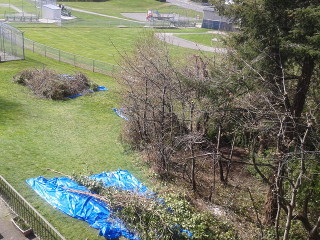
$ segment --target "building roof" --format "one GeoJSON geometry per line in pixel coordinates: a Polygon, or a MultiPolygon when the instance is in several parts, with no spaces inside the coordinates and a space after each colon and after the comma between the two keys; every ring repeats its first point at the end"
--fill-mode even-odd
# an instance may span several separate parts
{"type": "Polygon", "coordinates": [[[46,4],[48,5],[44,5],[42,6],[50,9],[57,10],[59,9],[59,10],[61,9],[57,6],[52,4],[46,4]]]}

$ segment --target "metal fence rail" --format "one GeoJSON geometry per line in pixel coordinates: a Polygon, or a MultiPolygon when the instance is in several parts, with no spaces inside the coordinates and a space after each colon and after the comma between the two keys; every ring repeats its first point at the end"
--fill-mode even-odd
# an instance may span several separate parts
{"type": "Polygon", "coordinates": [[[78,67],[92,71],[108,75],[111,75],[120,67],[106,62],[84,57],[70,53],[54,48],[41,44],[25,38],[24,45],[25,49],[31,50],[33,52],[44,56],[50,58],[54,59],[60,62],[64,62],[72,65],[78,67]]]}
{"type": "Polygon", "coordinates": [[[15,60],[24,59],[24,51],[23,44],[24,40],[23,33],[15,28],[3,23],[0,23],[0,62],[3,61],[8,61],[15,60]]]}
{"type": "Polygon", "coordinates": [[[0,195],[5,201],[12,209],[16,213],[28,223],[33,229],[38,238],[46,240],[66,240],[49,222],[20,195],[0,174],[0,195]]]}

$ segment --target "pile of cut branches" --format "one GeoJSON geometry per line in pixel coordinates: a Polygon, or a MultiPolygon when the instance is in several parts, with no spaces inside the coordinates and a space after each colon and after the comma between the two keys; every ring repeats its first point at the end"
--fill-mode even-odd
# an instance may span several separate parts
{"type": "Polygon", "coordinates": [[[80,185],[86,186],[92,193],[70,189],[66,189],[69,191],[92,196],[107,204],[113,212],[113,214],[123,220],[127,228],[138,235],[142,239],[148,240],[153,239],[171,240],[172,239],[180,240],[185,239],[195,239],[208,240],[214,239],[218,240],[233,239],[238,239],[237,235],[231,227],[225,224],[220,222],[211,215],[207,213],[200,213],[195,210],[187,200],[185,196],[169,193],[161,194],[166,200],[165,202],[154,194],[143,195],[129,191],[119,189],[112,187],[106,187],[100,182],[86,177],[75,176],[71,177],[80,185]]]}
{"type": "Polygon", "coordinates": [[[92,89],[97,86],[89,80],[84,74],[80,72],[72,75],[62,75],[58,73],[53,70],[47,69],[41,69],[41,70],[33,68],[34,69],[26,69],[22,71],[14,77],[14,81],[19,84],[29,87],[36,96],[52,99],[55,100],[61,100],[67,97],[75,95],[84,94],[88,93],[90,89],[92,89]]]}

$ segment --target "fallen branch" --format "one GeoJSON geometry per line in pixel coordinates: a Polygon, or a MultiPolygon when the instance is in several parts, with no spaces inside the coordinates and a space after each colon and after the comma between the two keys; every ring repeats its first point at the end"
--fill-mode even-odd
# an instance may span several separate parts
{"type": "Polygon", "coordinates": [[[46,170],[56,173],[60,174],[61,175],[65,176],[71,179],[72,179],[72,176],[68,175],[58,171],[48,168],[46,168],[46,170]]]}

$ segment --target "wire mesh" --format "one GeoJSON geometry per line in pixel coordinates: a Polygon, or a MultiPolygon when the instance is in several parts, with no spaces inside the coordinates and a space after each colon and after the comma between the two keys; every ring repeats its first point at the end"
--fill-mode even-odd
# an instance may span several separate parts
{"type": "Polygon", "coordinates": [[[159,10],[149,10],[147,16],[147,20],[146,25],[150,27],[161,27],[165,28],[176,27],[194,27],[202,22],[202,14],[193,10],[181,8],[179,7],[171,7],[167,8],[164,8],[158,11],[159,10]]]}
{"type": "Polygon", "coordinates": [[[35,42],[29,39],[25,39],[25,45],[24,43],[25,48],[33,52],[44,56],[50,58],[54,59],[60,62],[64,62],[80,68],[86,69],[95,72],[97,72],[108,75],[112,75],[120,66],[115,65],[105,62],[81,56],[67,52],[54,48],[35,42]]]}
{"type": "Polygon", "coordinates": [[[23,33],[17,29],[13,27],[3,23],[0,23],[0,62],[24,59],[24,40],[23,33]]]}

